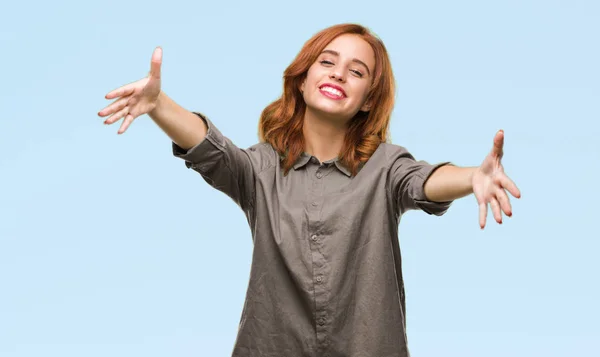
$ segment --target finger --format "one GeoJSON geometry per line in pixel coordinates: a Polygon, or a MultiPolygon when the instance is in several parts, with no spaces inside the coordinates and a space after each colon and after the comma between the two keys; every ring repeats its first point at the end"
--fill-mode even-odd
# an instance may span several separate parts
{"type": "Polygon", "coordinates": [[[502,218],[500,206],[498,200],[495,198],[491,198],[490,202],[490,206],[494,217],[497,223],[501,224],[502,222],[502,218]]]}
{"type": "Polygon", "coordinates": [[[505,214],[506,215],[510,217],[512,216],[512,208],[507,194],[505,190],[501,188],[498,188],[496,192],[496,197],[499,203],[500,207],[505,214]]]}
{"type": "Polygon", "coordinates": [[[133,121],[134,119],[133,115],[129,114],[127,114],[121,125],[121,126],[118,131],[118,134],[123,134],[129,127],[133,121]]]}
{"type": "Polygon", "coordinates": [[[108,124],[106,125],[112,124],[121,119],[129,113],[129,107],[127,106],[122,109],[114,114],[110,117],[104,121],[104,124],[108,124]]]}
{"type": "Polygon", "coordinates": [[[487,210],[488,212],[487,204],[483,202],[479,203],[479,220],[480,228],[483,229],[484,229],[486,223],[487,217],[487,210]]]}
{"type": "Polygon", "coordinates": [[[155,78],[156,79],[160,79],[161,75],[162,53],[162,47],[158,47],[154,50],[151,61],[151,65],[150,76],[155,78]]]}
{"type": "Polygon", "coordinates": [[[516,198],[520,198],[521,196],[520,190],[518,188],[514,182],[508,176],[504,175],[502,175],[499,180],[500,185],[507,190],[512,196],[516,198]]]}
{"type": "Polygon", "coordinates": [[[128,100],[129,102],[130,97],[121,97],[97,113],[100,117],[104,117],[110,114],[112,114],[122,109],[126,106],[128,105],[128,100]]]}
{"type": "Polygon", "coordinates": [[[123,86],[116,89],[112,91],[105,95],[106,100],[107,99],[113,99],[119,97],[127,96],[133,93],[135,89],[137,82],[135,82],[123,86]]]}
{"type": "Polygon", "coordinates": [[[503,130],[499,130],[496,134],[494,138],[492,153],[498,156],[498,157],[502,157],[503,153],[504,137],[504,132],[503,130]]]}

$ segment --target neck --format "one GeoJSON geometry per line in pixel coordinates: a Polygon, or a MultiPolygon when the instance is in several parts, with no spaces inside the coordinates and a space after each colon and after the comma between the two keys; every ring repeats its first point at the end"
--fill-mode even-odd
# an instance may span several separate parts
{"type": "Polygon", "coordinates": [[[305,151],[318,159],[322,162],[330,160],[338,157],[343,145],[347,127],[346,123],[331,119],[321,117],[310,112],[307,110],[304,117],[303,128],[303,132],[305,144],[305,151]]]}

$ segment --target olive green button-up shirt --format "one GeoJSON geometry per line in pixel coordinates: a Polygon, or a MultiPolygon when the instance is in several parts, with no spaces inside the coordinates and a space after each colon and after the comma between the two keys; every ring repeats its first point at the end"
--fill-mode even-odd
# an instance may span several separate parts
{"type": "Polygon", "coordinates": [[[416,160],[405,148],[383,142],[355,177],[337,160],[322,162],[306,153],[284,177],[278,153],[268,144],[262,142],[247,149],[238,148],[205,117],[198,113],[208,126],[207,138],[187,152],[173,143],[174,156],[184,159],[186,166],[198,172],[208,184],[232,198],[245,213],[253,238],[253,253],[248,289],[232,357],[408,357],[405,311],[405,298],[398,230],[401,214],[409,210],[419,209],[433,215],[443,215],[451,202],[439,203],[427,201],[423,189],[425,180],[439,166],[416,160]]]}

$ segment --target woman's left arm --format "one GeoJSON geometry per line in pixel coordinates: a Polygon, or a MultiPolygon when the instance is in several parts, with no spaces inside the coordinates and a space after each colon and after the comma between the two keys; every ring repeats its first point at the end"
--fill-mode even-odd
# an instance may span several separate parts
{"type": "Polygon", "coordinates": [[[504,132],[499,130],[494,139],[493,148],[479,167],[458,167],[450,165],[443,166],[434,171],[425,183],[424,190],[427,199],[436,202],[451,201],[474,193],[479,206],[479,218],[480,228],[484,228],[487,217],[487,204],[490,204],[495,219],[498,223],[502,223],[502,211],[508,216],[512,215],[511,205],[506,191],[516,198],[520,198],[521,194],[514,182],[505,174],[501,162],[503,154],[504,132]]]}

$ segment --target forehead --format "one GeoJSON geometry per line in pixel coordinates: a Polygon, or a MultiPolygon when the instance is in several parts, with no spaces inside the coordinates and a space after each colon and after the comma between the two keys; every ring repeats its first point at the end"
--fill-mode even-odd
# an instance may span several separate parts
{"type": "Polygon", "coordinates": [[[351,60],[355,58],[365,63],[369,68],[372,71],[375,65],[375,54],[370,44],[358,35],[350,34],[345,34],[339,36],[330,42],[325,48],[325,50],[332,50],[338,52],[341,56],[351,60]]]}

